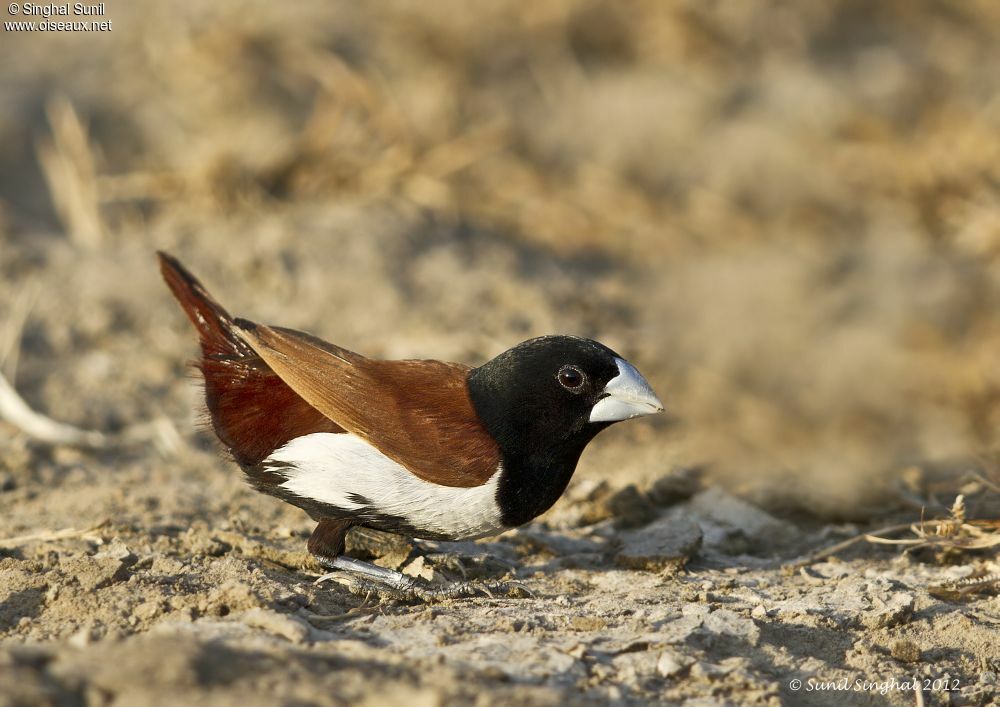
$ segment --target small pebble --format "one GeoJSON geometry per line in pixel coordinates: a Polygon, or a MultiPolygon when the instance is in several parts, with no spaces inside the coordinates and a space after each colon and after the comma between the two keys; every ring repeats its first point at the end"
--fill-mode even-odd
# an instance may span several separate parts
{"type": "Polygon", "coordinates": [[[601,617],[595,616],[575,616],[570,619],[570,624],[573,629],[579,631],[599,631],[607,628],[607,621],[601,617]]]}
{"type": "Polygon", "coordinates": [[[656,671],[659,676],[664,677],[670,677],[676,675],[686,667],[691,661],[684,661],[680,656],[673,652],[669,651],[664,651],[659,657],[656,666],[656,671]]]}
{"type": "Polygon", "coordinates": [[[920,648],[912,640],[904,639],[895,641],[892,645],[890,653],[892,657],[900,661],[910,663],[919,661],[921,654],[920,648]]]}

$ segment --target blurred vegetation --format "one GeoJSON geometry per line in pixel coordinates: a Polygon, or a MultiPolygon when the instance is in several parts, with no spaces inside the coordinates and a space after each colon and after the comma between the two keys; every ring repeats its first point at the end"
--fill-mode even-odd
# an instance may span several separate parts
{"type": "Polygon", "coordinates": [[[837,515],[861,515],[915,465],[926,478],[985,465],[1000,430],[1000,72],[1000,6],[994,2],[815,0],[803,2],[729,1],[341,2],[108,2],[109,34],[6,35],[0,51],[0,303],[35,281],[44,290],[26,333],[18,383],[29,399],[72,418],[140,414],[157,404],[183,415],[173,365],[191,346],[153,274],[153,247],[175,250],[236,312],[307,329],[368,353],[480,360],[530,335],[563,331],[599,337],[639,364],[680,422],[615,430],[608,445],[586,457],[586,474],[655,476],[671,465],[708,464],[717,478],[766,500],[837,515]]]}

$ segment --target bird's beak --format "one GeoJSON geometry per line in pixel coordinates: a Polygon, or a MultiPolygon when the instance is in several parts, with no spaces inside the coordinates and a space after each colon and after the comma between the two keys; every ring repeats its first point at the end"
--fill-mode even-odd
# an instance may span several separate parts
{"type": "Polygon", "coordinates": [[[656,413],[663,411],[663,405],[648,383],[635,367],[623,359],[615,358],[619,373],[607,383],[603,391],[604,395],[593,407],[589,418],[590,422],[613,422],[656,413]]]}

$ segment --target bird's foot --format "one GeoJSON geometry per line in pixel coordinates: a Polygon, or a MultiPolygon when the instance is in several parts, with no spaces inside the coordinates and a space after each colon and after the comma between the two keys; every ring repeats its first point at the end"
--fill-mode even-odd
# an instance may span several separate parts
{"type": "Polygon", "coordinates": [[[435,565],[460,575],[463,581],[471,578],[480,579],[503,574],[517,569],[514,564],[489,555],[470,556],[462,553],[452,552],[430,551],[423,555],[435,565]]]}
{"type": "Polygon", "coordinates": [[[429,585],[419,580],[413,579],[405,584],[387,584],[357,575],[341,572],[333,572],[318,578],[317,583],[327,580],[332,580],[345,587],[353,594],[364,597],[376,597],[384,601],[398,601],[408,603],[434,603],[448,600],[479,597],[500,598],[521,598],[533,596],[528,588],[519,582],[454,582],[439,586],[429,585]]]}
{"type": "Polygon", "coordinates": [[[392,600],[410,603],[431,603],[448,600],[483,596],[493,598],[503,597],[516,598],[531,597],[532,593],[521,582],[454,582],[438,586],[428,584],[423,581],[398,572],[346,557],[317,558],[324,567],[337,570],[317,578],[316,583],[332,580],[344,586],[353,593],[360,596],[375,596],[382,600],[392,600]]]}

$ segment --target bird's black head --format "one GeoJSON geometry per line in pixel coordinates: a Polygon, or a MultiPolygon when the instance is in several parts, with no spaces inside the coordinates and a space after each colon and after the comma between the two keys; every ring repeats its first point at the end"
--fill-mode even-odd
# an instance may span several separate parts
{"type": "Polygon", "coordinates": [[[469,373],[469,389],[473,404],[482,422],[499,444],[506,473],[500,489],[501,496],[516,494],[516,502],[503,503],[506,521],[516,526],[534,517],[552,505],[564,489],[586,444],[599,432],[614,422],[661,411],[662,404],[638,371],[611,349],[593,340],[568,336],[547,336],[525,341],[469,373]]]}

